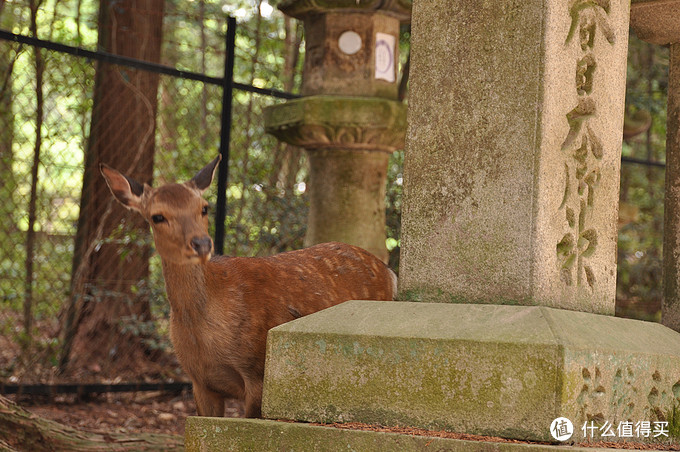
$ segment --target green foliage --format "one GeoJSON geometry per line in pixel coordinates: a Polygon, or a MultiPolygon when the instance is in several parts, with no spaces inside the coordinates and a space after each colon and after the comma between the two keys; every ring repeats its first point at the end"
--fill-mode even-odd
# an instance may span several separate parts
{"type": "Polygon", "coordinates": [[[389,266],[396,272],[398,272],[399,266],[399,261],[401,222],[401,202],[403,190],[403,175],[402,171],[403,165],[404,151],[400,150],[392,154],[388,163],[386,198],[386,243],[389,253],[389,266]]]}
{"type": "Polygon", "coordinates": [[[676,402],[666,415],[666,418],[668,422],[668,435],[671,440],[680,441],[680,405],[676,402]]]}
{"type": "MultiPolygon", "coordinates": [[[[620,202],[621,216],[619,232],[618,251],[617,312],[621,315],[650,320],[660,320],[659,308],[662,296],[662,272],[661,267],[663,231],[664,169],[623,162],[621,173],[621,183],[620,202]]],[[[640,109],[650,111],[653,124],[648,132],[623,143],[623,156],[663,163],[665,155],[668,50],[662,47],[644,43],[631,34],[629,47],[626,110],[630,116],[640,109]]]]}

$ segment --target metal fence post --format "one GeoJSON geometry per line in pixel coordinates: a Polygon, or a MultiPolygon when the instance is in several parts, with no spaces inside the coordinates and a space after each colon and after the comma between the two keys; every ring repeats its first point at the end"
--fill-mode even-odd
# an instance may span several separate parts
{"type": "Polygon", "coordinates": [[[236,19],[228,16],[227,23],[225,66],[224,70],[220,146],[220,152],[222,159],[219,165],[218,173],[217,196],[217,203],[215,217],[215,238],[214,242],[216,254],[220,255],[224,253],[224,240],[226,225],[226,219],[227,187],[229,163],[229,150],[231,130],[233,79],[234,60],[236,28],[236,19]]]}

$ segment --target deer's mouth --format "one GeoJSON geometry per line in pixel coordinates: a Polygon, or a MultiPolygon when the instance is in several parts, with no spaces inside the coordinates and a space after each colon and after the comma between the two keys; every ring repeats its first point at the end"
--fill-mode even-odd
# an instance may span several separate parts
{"type": "Polygon", "coordinates": [[[206,263],[210,258],[212,253],[213,245],[212,239],[208,236],[201,237],[193,237],[190,242],[190,249],[194,252],[193,256],[197,258],[202,263],[206,263]]]}
{"type": "Polygon", "coordinates": [[[200,256],[195,254],[186,254],[183,259],[183,264],[194,265],[205,265],[211,258],[213,254],[204,255],[200,256]]]}
{"type": "Polygon", "coordinates": [[[202,255],[198,256],[198,258],[201,264],[206,264],[210,259],[212,255],[211,253],[209,253],[202,255]]]}

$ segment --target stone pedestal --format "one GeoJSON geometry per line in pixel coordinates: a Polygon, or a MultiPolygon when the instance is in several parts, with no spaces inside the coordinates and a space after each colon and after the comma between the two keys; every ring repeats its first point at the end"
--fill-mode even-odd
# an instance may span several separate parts
{"type": "Polygon", "coordinates": [[[680,336],[671,329],[655,323],[542,307],[363,301],[350,301],[269,331],[262,415],[271,419],[291,419],[319,423],[348,422],[408,426],[528,440],[551,441],[550,423],[560,415],[571,420],[577,429],[571,442],[588,441],[580,428],[590,420],[601,426],[607,420],[617,428],[619,421],[665,420],[680,396],[680,336]]]}
{"type": "Polygon", "coordinates": [[[414,4],[412,26],[412,46],[408,135],[406,140],[400,286],[401,298],[409,300],[535,304],[607,314],[614,314],[619,173],[625,85],[629,9],[622,2],[596,1],[530,1],[514,2],[459,2],[440,9],[431,0],[414,4]],[[424,12],[437,9],[437,14],[424,12]]]}
{"type": "MultiPolygon", "coordinates": [[[[238,419],[192,418],[187,423],[187,450],[327,450],[430,450],[436,439],[415,440],[411,437],[370,432],[349,432],[315,426],[308,423],[360,422],[377,425],[414,427],[519,439],[555,442],[549,433],[552,420],[563,415],[575,425],[569,443],[625,440],[602,436],[599,429],[609,423],[615,431],[621,422],[649,422],[651,433],[658,429],[656,422],[667,420],[674,404],[680,399],[680,335],[668,328],[655,323],[536,306],[474,305],[467,304],[351,301],[272,329],[269,334],[262,415],[267,418],[303,421],[295,423],[238,419]]],[[[450,440],[435,444],[443,450],[560,450],[541,445],[511,445],[450,440]]],[[[632,437],[629,441],[668,442],[668,438],[650,433],[648,437],[632,437]]]]}
{"type": "MultiPolygon", "coordinates": [[[[427,436],[336,428],[300,423],[281,422],[268,420],[191,417],[187,419],[185,448],[187,452],[202,452],[251,451],[266,452],[293,451],[298,452],[316,451],[321,452],[342,450],[368,452],[424,452],[435,451],[458,452],[564,452],[565,448],[561,446],[542,444],[498,443],[427,436]]],[[[588,447],[570,447],[568,452],[600,452],[608,449],[588,447]]]]}
{"type": "Polygon", "coordinates": [[[680,332],[680,0],[633,0],[631,7],[631,26],[639,38],[651,43],[670,46],[667,121],[665,201],[664,206],[664,243],[663,254],[664,284],[664,298],[662,306],[662,323],[680,332]]]}
{"type": "Polygon", "coordinates": [[[304,147],[310,159],[310,210],[305,246],[330,241],[339,241],[360,246],[387,262],[388,254],[385,243],[385,211],[384,202],[388,154],[403,147],[405,132],[405,107],[398,101],[398,50],[400,22],[410,19],[410,1],[314,2],[295,0],[283,0],[277,5],[283,12],[304,21],[306,47],[302,94],[310,97],[267,108],[265,117],[266,129],[282,141],[304,147]]]}

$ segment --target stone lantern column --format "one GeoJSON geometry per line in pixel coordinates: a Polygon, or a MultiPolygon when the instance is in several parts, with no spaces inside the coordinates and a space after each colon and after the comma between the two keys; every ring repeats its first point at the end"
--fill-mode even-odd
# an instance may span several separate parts
{"type": "Polygon", "coordinates": [[[631,7],[631,25],[639,38],[656,45],[668,45],[670,49],[667,119],[665,191],[664,210],[663,274],[664,290],[664,299],[662,305],[662,324],[680,332],[680,0],[651,0],[633,0],[631,7]]]}
{"type": "Polygon", "coordinates": [[[310,209],[305,246],[330,241],[339,241],[360,246],[386,261],[388,256],[385,244],[385,209],[384,204],[387,164],[390,153],[403,147],[406,129],[406,107],[398,99],[398,63],[399,23],[410,19],[410,1],[314,2],[295,0],[283,0],[277,5],[284,13],[302,20],[305,27],[306,51],[302,90],[303,98],[272,106],[265,110],[265,129],[282,141],[306,148],[310,162],[310,209]]]}

